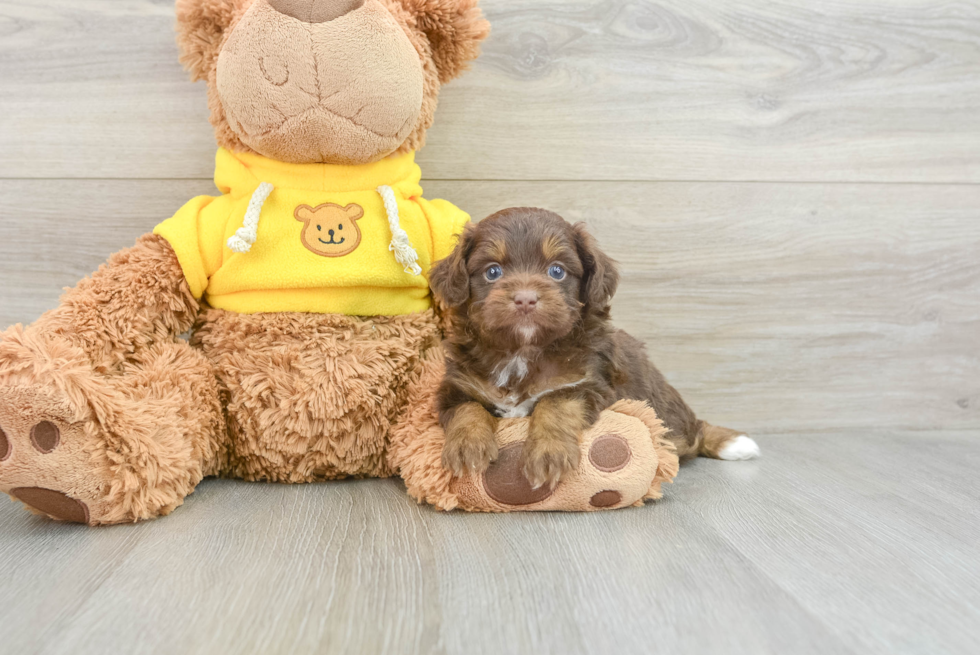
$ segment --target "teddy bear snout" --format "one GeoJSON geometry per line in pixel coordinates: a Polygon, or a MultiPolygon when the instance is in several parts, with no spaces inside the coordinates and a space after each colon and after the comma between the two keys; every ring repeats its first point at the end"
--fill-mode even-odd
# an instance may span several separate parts
{"type": "Polygon", "coordinates": [[[364,5],[364,0],[268,0],[269,4],[279,12],[307,23],[322,23],[330,21],[342,16],[364,5]]]}
{"type": "Polygon", "coordinates": [[[359,164],[375,161],[399,149],[419,123],[425,90],[422,60],[408,35],[384,3],[378,0],[269,0],[258,0],[245,12],[225,42],[217,58],[216,91],[230,130],[247,146],[262,156],[292,163],[323,163],[359,164]],[[320,17],[320,2],[344,9],[360,4],[338,19],[315,23],[305,22],[280,11],[289,7],[293,14],[300,4],[308,9],[298,15],[320,17]]]}

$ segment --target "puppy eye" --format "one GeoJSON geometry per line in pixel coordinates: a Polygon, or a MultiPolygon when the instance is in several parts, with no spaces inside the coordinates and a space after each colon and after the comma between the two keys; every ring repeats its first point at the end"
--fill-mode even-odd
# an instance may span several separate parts
{"type": "Polygon", "coordinates": [[[489,266],[485,272],[485,277],[488,281],[492,282],[497,280],[501,277],[503,273],[501,265],[494,264],[494,265],[489,266]]]}
{"type": "Polygon", "coordinates": [[[318,231],[321,231],[322,230],[321,225],[318,224],[316,227],[318,231]]]}
{"type": "Polygon", "coordinates": [[[564,279],[566,275],[566,271],[561,265],[557,264],[553,264],[548,271],[549,276],[556,281],[560,281],[564,279]]]}
{"type": "Polygon", "coordinates": [[[342,230],[343,229],[343,225],[342,224],[338,224],[338,230],[342,230]]]}

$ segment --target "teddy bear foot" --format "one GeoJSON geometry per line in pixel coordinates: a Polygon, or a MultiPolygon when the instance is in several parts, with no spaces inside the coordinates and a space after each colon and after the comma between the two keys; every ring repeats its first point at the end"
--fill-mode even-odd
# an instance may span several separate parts
{"type": "Polygon", "coordinates": [[[83,449],[87,440],[82,423],[75,420],[76,413],[68,401],[40,386],[0,387],[0,489],[26,505],[33,511],[58,520],[87,524],[99,521],[99,494],[96,481],[93,477],[94,467],[87,465],[91,458],[83,449]]]}
{"type": "Polygon", "coordinates": [[[642,504],[644,500],[660,498],[660,483],[671,480],[677,471],[677,457],[671,445],[663,439],[665,430],[653,411],[640,402],[629,401],[619,403],[602,414],[597,422],[582,436],[579,468],[565,476],[555,488],[532,486],[524,475],[520,461],[527,430],[527,419],[509,419],[502,422],[497,434],[500,450],[497,458],[483,474],[454,479],[450,488],[458,498],[460,508],[472,511],[508,511],[527,510],[592,511],[642,504]]]}
{"type": "Polygon", "coordinates": [[[456,477],[441,464],[446,435],[439,424],[434,396],[445,373],[440,347],[428,353],[418,380],[409,390],[408,409],[392,430],[389,453],[391,465],[403,479],[410,496],[444,510],[458,509],[476,512],[545,511],[592,511],[623,508],[662,498],[662,484],[671,482],[677,474],[679,463],[675,445],[666,438],[667,430],[652,408],[642,401],[622,400],[602,412],[594,425],[581,436],[579,467],[564,476],[555,488],[544,487],[534,488],[522,473],[521,455],[531,421],[526,418],[501,419],[495,434],[499,455],[485,472],[456,477]]]}

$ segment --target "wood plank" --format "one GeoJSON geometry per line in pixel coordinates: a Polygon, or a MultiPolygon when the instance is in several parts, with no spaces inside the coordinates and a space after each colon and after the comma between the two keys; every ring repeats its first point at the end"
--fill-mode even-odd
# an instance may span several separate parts
{"type": "Polygon", "coordinates": [[[275,653],[320,652],[432,653],[438,638],[438,596],[431,544],[415,506],[394,481],[293,486],[220,482],[206,482],[179,511],[166,520],[102,530],[61,525],[33,518],[8,502],[3,508],[3,552],[19,563],[18,575],[0,585],[5,601],[0,613],[13,622],[3,641],[6,652],[85,653],[124,652],[252,652],[275,653]],[[51,559],[66,560],[64,569],[45,565],[51,559]],[[135,548],[108,547],[121,541],[135,548]],[[58,592],[85,589],[72,596],[58,592]]]}
{"type": "Polygon", "coordinates": [[[682,473],[673,492],[708,524],[726,536],[745,557],[780,583],[780,587],[831,628],[835,635],[858,652],[923,653],[971,653],[980,641],[980,569],[977,565],[976,545],[980,539],[976,508],[980,505],[980,483],[959,457],[977,462],[979,433],[918,435],[870,435],[858,433],[783,439],[765,451],[765,464],[757,467],[721,467],[699,460],[682,473]],[[927,489],[938,491],[938,495],[968,499],[968,511],[926,493],[927,489]]]}
{"type": "Polygon", "coordinates": [[[0,1],[0,25],[4,25],[4,37],[0,41],[0,177],[207,177],[213,163],[214,137],[210,127],[204,85],[191,85],[176,59],[173,1],[133,0],[51,0],[18,2],[0,1]]]}
{"type": "Polygon", "coordinates": [[[586,220],[606,250],[620,262],[623,282],[612,307],[616,323],[645,341],[652,358],[702,416],[713,422],[748,430],[778,432],[859,427],[903,426],[927,429],[980,427],[980,235],[980,186],[679,183],[436,183],[428,184],[428,195],[449,197],[479,218],[505,205],[545,206],[573,221],[586,220]]]}
{"type": "MultiPolygon", "coordinates": [[[[871,430],[894,426],[922,429],[980,427],[980,259],[980,186],[795,184],[428,182],[427,197],[447,197],[480,218],[504,205],[545,205],[572,220],[587,220],[608,252],[621,262],[623,281],[613,306],[616,323],[646,341],[654,360],[705,419],[747,430],[780,433],[856,426],[871,430]]],[[[52,184],[44,181],[0,181],[0,325],[31,321],[56,303],[60,290],[96,268],[111,252],[127,246],[191,197],[210,190],[202,181],[60,181],[59,205],[38,201],[49,196],[52,184]]]]}
{"type": "Polygon", "coordinates": [[[975,550],[977,523],[963,518],[960,506],[931,501],[923,492],[930,487],[942,497],[980,501],[975,475],[934,476],[919,471],[970,472],[980,458],[980,432],[891,432],[871,439],[859,431],[760,438],[764,458],[739,464],[700,459],[684,467],[662,502],[609,513],[477,515],[442,513],[414,504],[396,480],[366,480],[295,486],[208,480],[171,516],[149,523],[100,529],[58,524],[29,514],[13,503],[0,503],[0,559],[8,564],[0,589],[0,622],[5,626],[2,652],[93,653],[319,652],[488,654],[511,653],[886,653],[972,653],[980,634],[980,589],[975,550]]]}
{"type": "Polygon", "coordinates": [[[78,280],[92,272],[114,252],[132,245],[139,236],[151,231],[156,224],[171,216],[188,200],[196,195],[217,193],[213,183],[205,181],[21,180],[0,180],[0,282],[0,325],[33,321],[44,311],[55,306],[63,288],[74,286],[78,280]]]}
{"type": "Polygon", "coordinates": [[[684,505],[673,501],[618,513],[491,516],[437,513],[410,500],[396,481],[363,481],[291,486],[209,481],[174,515],[149,524],[101,530],[60,526],[31,516],[8,504],[0,510],[6,533],[0,537],[0,553],[33,540],[40,545],[13,553],[19,566],[19,576],[2,586],[9,601],[0,608],[6,626],[5,645],[14,652],[73,653],[129,652],[400,653],[648,653],[652,645],[678,652],[757,653],[761,652],[848,653],[826,626],[811,618],[771,580],[761,576],[684,505]],[[48,569],[49,552],[64,533],[73,556],[71,570],[48,569]],[[87,591],[62,604],[52,590],[59,586],[87,591]],[[97,565],[118,540],[136,545],[97,565]],[[708,616],[713,630],[691,629],[708,616]],[[38,625],[52,613],[56,618],[39,630],[38,625]]]}
{"type": "Polygon", "coordinates": [[[450,516],[434,525],[434,544],[441,577],[440,592],[444,624],[467,626],[463,630],[445,629],[443,633],[448,653],[468,653],[475,647],[477,653],[649,653],[653,652],[712,653],[851,652],[826,625],[816,622],[779,588],[778,580],[760,578],[726,542],[717,538],[697,513],[672,498],[662,503],[621,513],[582,515],[575,514],[450,516]]]}
{"type": "MultiPolygon", "coordinates": [[[[980,182],[980,2],[938,3],[925,0],[830,2],[748,0],[737,3],[697,0],[640,1],[538,0],[534,3],[482,0],[495,29],[473,71],[445,88],[436,122],[420,160],[429,179],[759,180],[980,182]]],[[[203,85],[189,85],[177,62],[171,2],[163,0],[4,0],[0,2],[0,24],[7,26],[0,44],[0,177],[208,178],[214,149],[203,85]]]]}

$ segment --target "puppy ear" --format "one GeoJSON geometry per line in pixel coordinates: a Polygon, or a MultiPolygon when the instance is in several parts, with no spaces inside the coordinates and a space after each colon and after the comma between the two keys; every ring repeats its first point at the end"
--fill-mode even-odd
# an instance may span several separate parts
{"type": "Polygon", "coordinates": [[[450,255],[436,263],[430,271],[429,284],[437,300],[449,307],[457,307],[466,303],[470,296],[469,273],[466,266],[468,257],[472,248],[475,231],[475,223],[468,223],[460,236],[456,246],[450,255]]]}
{"type": "Polygon", "coordinates": [[[356,204],[352,203],[343,208],[347,218],[353,221],[356,221],[363,217],[364,213],[363,208],[356,204]]]}
{"type": "Polygon", "coordinates": [[[401,0],[401,4],[415,19],[417,28],[425,35],[431,47],[433,60],[439,75],[440,83],[444,84],[458,76],[468,68],[468,64],[478,56],[481,42],[487,37],[490,31],[490,24],[484,18],[476,0],[401,0]]]}
{"type": "Polygon", "coordinates": [[[614,295],[618,286],[619,276],[615,261],[610,258],[600,249],[596,240],[588,231],[585,223],[578,223],[573,226],[575,242],[579,257],[583,265],[584,271],[582,283],[581,300],[586,306],[603,307],[614,295]]]}
{"type": "Polygon", "coordinates": [[[177,40],[180,51],[180,62],[190,74],[192,81],[206,80],[215,65],[224,33],[247,8],[253,0],[176,0],[177,40]]]}

